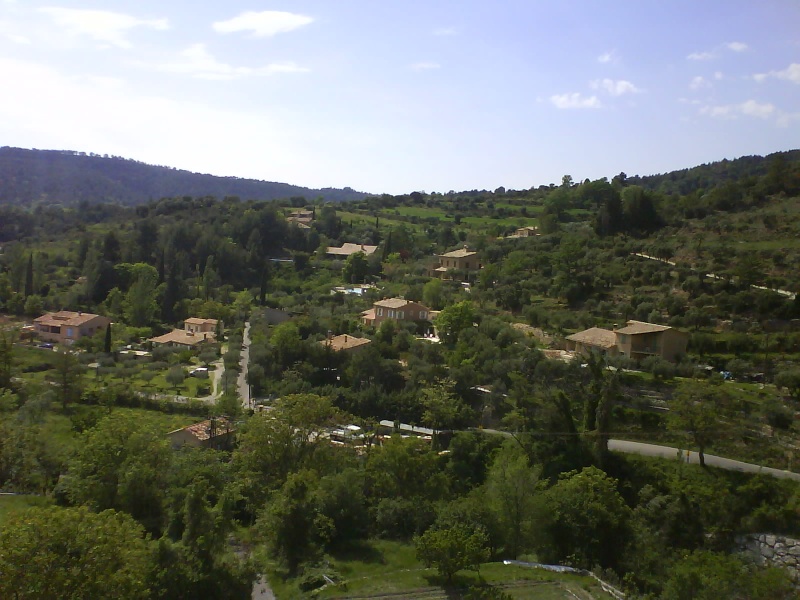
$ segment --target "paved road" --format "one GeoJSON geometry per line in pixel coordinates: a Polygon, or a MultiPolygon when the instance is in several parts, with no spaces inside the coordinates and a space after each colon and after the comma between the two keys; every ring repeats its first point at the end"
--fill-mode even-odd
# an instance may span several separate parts
{"type": "MultiPolygon", "coordinates": [[[[611,451],[657,457],[676,460],[679,452],[684,461],[691,464],[699,464],[699,458],[696,451],[645,443],[614,439],[610,439],[608,446],[611,451]]],[[[800,481],[800,474],[792,472],[726,458],[705,453],[704,456],[706,465],[729,470],[750,473],[759,473],[773,476],[777,478],[786,478],[800,481]]],[[[489,434],[511,437],[511,433],[492,429],[477,429],[480,431],[489,434]]]]}
{"type": "Polygon", "coordinates": [[[242,348],[240,358],[241,368],[237,384],[238,390],[238,394],[242,402],[242,406],[246,409],[250,408],[250,391],[247,382],[247,378],[249,359],[250,337],[249,338],[250,322],[245,322],[242,340],[242,348]]]}
{"type": "MultiPolygon", "coordinates": [[[[611,439],[609,443],[609,449],[613,451],[659,457],[671,459],[677,459],[679,451],[684,461],[693,464],[699,464],[699,457],[696,451],[630,441],[611,439]]],[[[800,481],[800,474],[730,459],[708,454],[704,455],[706,465],[729,470],[750,473],[758,473],[767,474],[779,478],[787,478],[800,481]]]]}

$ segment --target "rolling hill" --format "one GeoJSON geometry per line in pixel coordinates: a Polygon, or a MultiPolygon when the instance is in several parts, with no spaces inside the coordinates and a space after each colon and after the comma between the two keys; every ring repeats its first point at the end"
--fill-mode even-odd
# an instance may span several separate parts
{"type": "Polygon", "coordinates": [[[319,196],[331,201],[343,201],[363,198],[367,195],[349,188],[339,189],[334,188],[312,189],[288,184],[231,177],[221,177],[147,164],[133,160],[72,151],[52,150],[33,150],[0,146],[0,203],[23,206],[46,204],[75,205],[85,201],[91,203],[115,203],[125,205],[137,205],[165,197],[188,196],[198,197],[209,196],[220,198],[236,195],[242,199],[267,200],[303,196],[310,200],[319,196]]]}

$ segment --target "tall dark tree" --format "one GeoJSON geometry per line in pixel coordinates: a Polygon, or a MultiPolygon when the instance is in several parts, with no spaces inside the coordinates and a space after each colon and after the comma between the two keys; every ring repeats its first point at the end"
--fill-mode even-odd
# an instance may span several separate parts
{"type": "Polygon", "coordinates": [[[24,294],[26,298],[30,296],[34,293],[33,286],[34,286],[33,269],[33,255],[34,254],[30,253],[26,269],[25,277],[24,290],[24,294]]]}

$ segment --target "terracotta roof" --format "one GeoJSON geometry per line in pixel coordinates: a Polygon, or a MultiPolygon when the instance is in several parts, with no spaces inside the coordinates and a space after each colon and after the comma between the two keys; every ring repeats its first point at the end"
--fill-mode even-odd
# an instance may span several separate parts
{"type": "Polygon", "coordinates": [[[150,338],[148,341],[158,344],[174,343],[187,346],[191,346],[210,341],[214,341],[215,337],[213,333],[209,332],[203,333],[194,333],[183,330],[176,329],[161,336],[150,338]]]}
{"type": "Polygon", "coordinates": [[[51,326],[68,326],[77,327],[99,316],[95,314],[69,311],[60,311],[53,313],[48,313],[38,318],[34,319],[34,323],[51,326]]]}
{"type": "Polygon", "coordinates": [[[638,321],[633,320],[629,320],[626,326],[616,331],[618,333],[631,335],[660,332],[668,330],[673,328],[667,326],[661,325],[638,321]]]}
{"type": "MultiPolygon", "coordinates": [[[[211,438],[212,426],[211,420],[207,420],[179,429],[172,431],[168,435],[182,431],[187,431],[194,437],[201,441],[205,441],[211,438]]],[[[227,418],[222,417],[214,418],[214,436],[224,435],[233,431],[232,425],[227,418]]]]}
{"type": "Polygon", "coordinates": [[[371,320],[375,320],[376,316],[375,309],[371,308],[360,313],[362,318],[364,319],[371,320]]]}
{"type": "Polygon", "coordinates": [[[447,258],[463,258],[478,254],[476,253],[478,252],[470,250],[466,247],[460,249],[443,254],[439,256],[447,258]]]}
{"type": "Polygon", "coordinates": [[[371,340],[364,338],[357,338],[348,334],[343,334],[319,342],[321,345],[329,347],[334,351],[348,350],[369,344],[371,340]]]}
{"type": "Polygon", "coordinates": [[[605,329],[594,327],[584,331],[565,337],[568,340],[602,348],[611,348],[616,346],[616,337],[615,332],[605,329]]]}
{"type": "Polygon", "coordinates": [[[374,303],[375,307],[376,306],[387,308],[391,308],[395,309],[404,307],[410,303],[408,300],[401,298],[389,298],[387,299],[381,300],[374,303]]]}
{"type": "Polygon", "coordinates": [[[211,324],[215,326],[217,325],[218,321],[215,319],[191,318],[187,318],[184,322],[188,324],[195,324],[199,325],[206,324],[211,324]]]}
{"type": "Polygon", "coordinates": [[[326,253],[336,255],[348,256],[362,251],[365,255],[370,255],[374,253],[378,246],[373,246],[361,244],[349,243],[345,243],[340,247],[327,247],[326,253]]]}

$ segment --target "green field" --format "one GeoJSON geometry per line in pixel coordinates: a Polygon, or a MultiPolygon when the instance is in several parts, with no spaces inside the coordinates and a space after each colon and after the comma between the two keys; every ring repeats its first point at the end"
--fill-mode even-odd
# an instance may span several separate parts
{"type": "Polygon", "coordinates": [[[43,496],[23,495],[0,495],[0,524],[2,524],[10,515],[32,507],[47,506],[53,503],[51,499],[43,496]]]}
{"type": "MultiPolygon", "coordinates": [[[[372,540],[348,553],[342,553],[329,558],[327,566],[317,571],[339,579],[338,585],[330,585],[314,593],[315,597],[330,599],[385,597],[390,595],[405,598],[461,598],[463,589],[475,585],[489,585],[502,588],[516,599],[542,600],[581,599],[585,600],[610,598],[591,577],[556,573],[495,562],[482,565],[479,572],[461,571],[456,575],[452,586],[446,587],[443,580],[434,569],[427,569],[417,561],[414,548],[411,544],[382,540],[372,540]]],[[[284,581],[276,576],[270,579],[276,597],[282,600],[291,600],[309,597],[309,593],[300,591],[295,580],[284,581]]]]}

